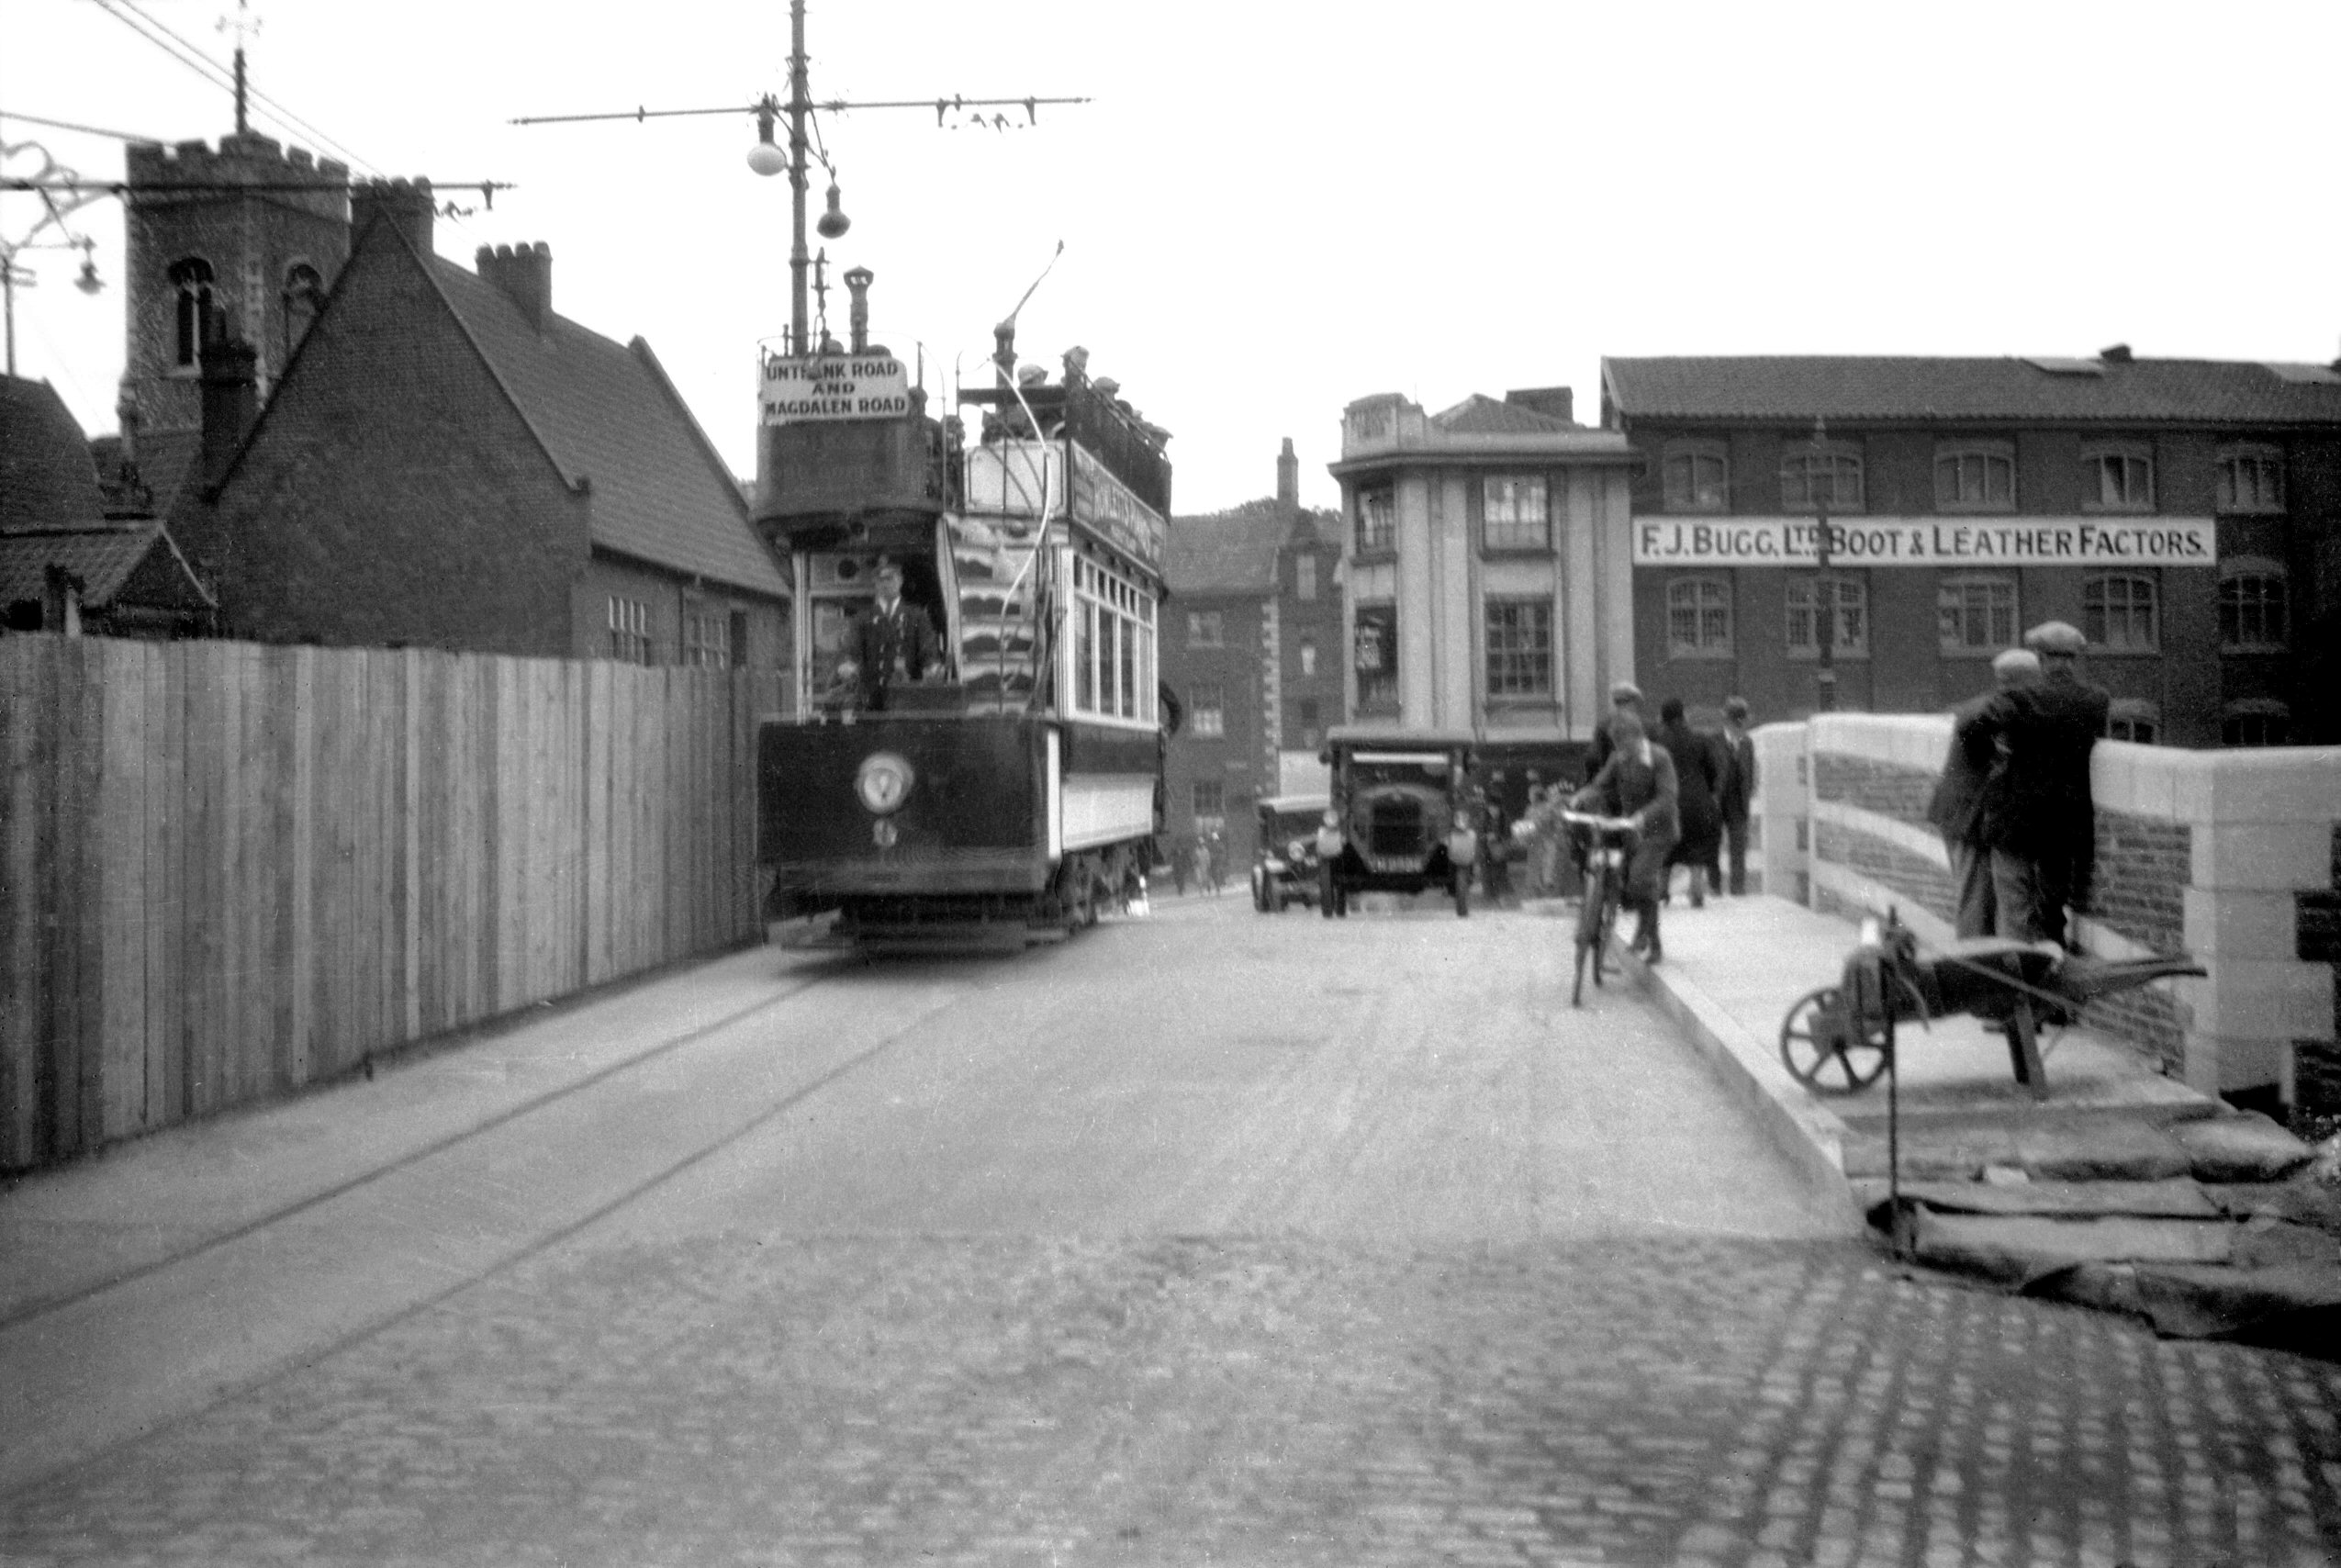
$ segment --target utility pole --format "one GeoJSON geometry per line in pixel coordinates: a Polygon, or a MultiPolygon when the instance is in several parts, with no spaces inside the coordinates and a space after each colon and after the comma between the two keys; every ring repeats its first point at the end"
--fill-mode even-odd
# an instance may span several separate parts
{"type": "Polygon", "coordinates": [[[1818,711],[1831,711],[1836,706],[1836,674],[1833,655],[1836,638],[1836,597],[1831,575],[1831,562],[1829,505],[1833,498],[1835,468],[1827,452],[1825,417],[1816,416],[1812,441],[1817,462],[1808,468],[1808,487],[1816,507],[1817,577],[1815,586],[1815,611],[1818,662],[1816,677],[1818,711]],[[1817,481],[1820,475],[1826,473],[1826,487],[1817,481]]]}
{"type": "MultiPolygon", "coordinates": [[[[969,99],[958,95],[923,99],[870,101],[815,100],[811,95],[805,39],[805,0],[790,0],[791,50],[789,71],[789,95],[785,102],[768,95],[748,106],[702,109],[651,110],[516,118],[509,123],[525,125],[748,113],[757,121],[759,141],[748,153],[749,166],[762,176],[788,173],[791,188],[791,325],[790,353],[808,356],[819,350],[811,337],[808,273],[812,263],[807,240],[812,116],[884,108],[932,108],[941,128],[947,116],[981,108],[1022,107],[1028,126],[1036,123],[1038,106],[1088,103],[1087,96],[1033,96],[969,99]],[[773,142],[778,120],[785,113],[790,123],[786,153],[773,142]]],[[[843,235],[848,226],[832,169],[827,208],[816,223],[819,232],[831,240],[843,235]]],[[[1004,130],[1013,127],[1006,114],[975,115],[969,123],[1004,130]]]]}

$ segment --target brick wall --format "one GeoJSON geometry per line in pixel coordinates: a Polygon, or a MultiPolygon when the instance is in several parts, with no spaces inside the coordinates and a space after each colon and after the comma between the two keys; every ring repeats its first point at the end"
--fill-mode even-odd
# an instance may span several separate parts
{"type": "MultiPolygon", "coordinates": [[[[2084,947],[2111,958],[2186,951],[2206,965],[2206,978],[2167,982],[2094,1004],[2090,1023],[2132,1043],[2147,1062],[2206,1092],[2296,1092],[2296,1065],[2318,1082],[2341,1055],[2333,1045],[2341,989],[2341,747],[2201,752],[2103,742],[2094,751],[2090,776],[2099,816],[2094,907],[2078,927],[2084,947]]],[[[1923,805],[1949,740],[1947,716],[1839,713],[1757,732],[1769,773],[1756,804],[1769,875],[1793,892],[1787,879],[1801,872],[1812,907],[1854,914],[1895,904],[1927,943],[1949,939],[1948,854],[1923,823],[1923,805]],[[1787,845],[1809,839],[1810,854],[1799,859],[1787,845]]]]}

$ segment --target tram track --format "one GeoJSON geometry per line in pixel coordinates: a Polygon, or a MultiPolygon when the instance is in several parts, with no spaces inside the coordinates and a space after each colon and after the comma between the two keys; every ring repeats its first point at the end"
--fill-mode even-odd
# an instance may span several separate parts
{"type": "Polygon", "coordinates": [[[0,1494],[10,1493],[345,1350],[564,1245],[774,1123],[903,1044],[964,991],[946,983],[923,998],[890,992],[891,1007],[865,1010],[873,1027],[864,1038],[808,1014],[787,1061],[772,1061],[761,1044],[791,1012],[869,968],[849,960],[804,977],[779,992],[668,1036],[361,1172],[102,1280],[19,1309],[0,1323],[0,1399],[26,1417],[0,1438],[0,1494]],[[765,1081],[742,1086],[724,1075],[744,1061],[757,1062],[765,1081]]]}

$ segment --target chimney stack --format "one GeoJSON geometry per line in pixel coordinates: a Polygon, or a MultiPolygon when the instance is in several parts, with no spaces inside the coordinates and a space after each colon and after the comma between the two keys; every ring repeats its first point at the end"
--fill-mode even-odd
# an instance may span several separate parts
{"type": "Polygon", "coordinates": [[[551,315],[551,255],[548,243],[522,243],[519,245],[480,246],[476,252],[476,274],[508,297],[539,334],[546,330],[551,315]]]}
{"type": "Polygon", "coordinates": [[[214,310],[206,329],[206,339],[200,350],[200,478],[205,487],[218,486],[257,415],[257,353],[253,346],[232,335],[232,324],[224,311],[214,310]]]}
{"type": "Polygon", "coordinates": [[[402,230],[420,255],[432,255],[435,201],[430,180],[419,177],[413,180],[369,181],[353,185],[351,196],[351,218],[353,237],[362,237],[377,216],[386,218],[402,230]]]}
{"type": "Polygon", "coordinates": [[[1292,439],[1287,437],[1283,440],[1282,450],[1277,461],[1277,484],[1276,498],[1281,511],[1290,514],[1298,509],[1298,465],[1292,439]]]}
{"type": "Polygon", "coordinates": [[[858,356],[868,350],[868,291],[874,280],[874,274],[866,268],[857,266],[844,274],[844,280],[850,292],[849,335],[851,353],[858,356]]]}

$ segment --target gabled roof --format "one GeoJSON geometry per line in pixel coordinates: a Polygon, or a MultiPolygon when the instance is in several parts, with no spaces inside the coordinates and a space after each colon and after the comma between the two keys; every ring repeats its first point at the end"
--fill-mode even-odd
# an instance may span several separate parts
{"type": "Polygon", "coordinates": [[[0,374],[0,533],[93,524],[104,518],[103,501],[86,437],[50,384],[0,374]]]}
{"type": "Polygon", "coordinates": [[[1623,418],[1808,422],[1816,417],[1852,421],[2279,424],[2341,422],[2341,376],[2319,366],[2237,362],[2107,358],[2086,360],[1867,356],[1756,356],[1732,357],[1607,358],[1603,363],[1605,402],[1623,418]]]}
{"type": "MultiPolygon", "coordinates": [[[[695,421],[643,339],[622,345],[552,312],[540,332],[501,288],[452,262],[420,252],[397,223],[377,219],[360,239],[324,307],[319,322],[341,305],[366,250],[394,246],[420,266],[564,482],[587,491],[591,544],[658,566],[779,598],[790,588],[752,527],[741,487],[695,421]]],[[[265,409],[243,451],[269,422],[265,409]]],[[[287,387],[298,385],[288,369],[287,387]]]]}
{"type": "Polygon", "coordinates": [[[0,606],[44,597],[49,567],[60,566],[80,582],[82,602],[94,608],[110,607],[131,588],[128,600],[153,608],[207,609],[215,605],[160,521],[0,534],[0,606]]]}
{"type": "Polygon", "coordinates": [[[1521,405],[1489,398],[1483,394],[1473,394],[1462,402],[1429,417],[1433,424],[1455,434],[1514,434],[1565,432],[1585,428],[1521,405]]]}
{"type": "Polygon", "coordinates": [[[1176,594],[1271,593],[1276,588],[1276,564],[1281,551],[1296,542],[1295,535],[1335,548],[1339,540],[1327,537],[1327,519],[1306,508],[1290,513],[1272,498],[1253,500],[1219,513],[1174,518],[1170,525],[1164,575],[1166,583],[1176,594]]]}
{"type": "MultiPolygon", "coordinates": [[[[790,588],[751,524],[738,485],[675,391],[644,339],[622,345],[553,312],[540,333],[500,287],[435,254],[427,261],[431,278],[566,481],[590,486],[590,527],[593,544],[646,562],[775,595],[786,595],[790,588]]],[[[405,241],[395,224],[376,225],[405,241]]]]}

